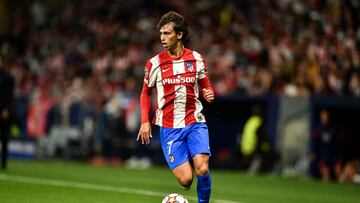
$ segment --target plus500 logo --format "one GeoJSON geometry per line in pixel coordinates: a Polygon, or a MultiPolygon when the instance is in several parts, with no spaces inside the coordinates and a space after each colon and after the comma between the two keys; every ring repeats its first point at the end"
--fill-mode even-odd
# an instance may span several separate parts
{"type": "Polygon", "coordinates": [[[196,79],[194,78],[196,77],[184,77],[178,76],[175,78],[167,78],[162,80],[163,85],[170,84],[177,84],[175,85],[179,84],[190,83],[194,83],[196,79]]]}

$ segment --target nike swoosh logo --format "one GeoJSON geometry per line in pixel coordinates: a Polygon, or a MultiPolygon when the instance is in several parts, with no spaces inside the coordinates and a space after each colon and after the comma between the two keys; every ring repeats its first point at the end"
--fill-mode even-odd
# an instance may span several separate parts
{"type": "Polygon", "coordinates": [[[172,68],[168,68],[163,70],[162,71],[162,72],[166,72],[172,68]]]}

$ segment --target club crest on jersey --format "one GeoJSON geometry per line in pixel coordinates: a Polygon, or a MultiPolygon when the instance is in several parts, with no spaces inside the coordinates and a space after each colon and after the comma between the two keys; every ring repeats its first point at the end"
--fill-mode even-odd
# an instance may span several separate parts
{"type": "Polygon", "coordinates": [[[194,70],[194,67],[193,62],[189,61],[191,62],[186,62],[185,65],[186,69],[191,72],[195,71],[194,70]]]}
{"type": "Polygon", "coordinates": [[[175,159],[173,155],[170,155],[169,158],[169,162],[172,163],[176,160],[175,159]]]}

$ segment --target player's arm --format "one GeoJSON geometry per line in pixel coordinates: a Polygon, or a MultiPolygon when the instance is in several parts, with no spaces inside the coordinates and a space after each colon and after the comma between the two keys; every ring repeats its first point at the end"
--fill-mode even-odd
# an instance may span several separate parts
{"type": "Polygon", "coordinates": [[[212,87],[211,83],[209,79],[206,64],[205,59],[202,57],[201,65],[199,74],[199,78],[198,83],[203,94],[204,99],[208,102],[211,103],[214,101],[215,97],[214,91],[212,87]]]}
{"type": "Polygon", "coordinates": [[[144,83],[140,98],[141,119],[141,125],[137,139],[137,140],[141,140],[141,143],[144,144],[149,144],[150,142],[150,138],[152,138],[151,125],[149,119],[150,108],[151,104],[150,99],[151,101],[151,94],[152,88],[150,88],[144,83]]]}
{"type": "Polygon", "coordinates": [[[213,102],[215,98],[214,93],[214,91],[211,85],[209,78],[207,76],[204,78],[199,80],[199,84],[200,88],[202,91],[204,99],[208,102],[211,103],[213,102]]]}
{"type": "Polygon", "coordinates": [[[139,141],[140,139],[142,144],[149,144],[150,142],[150,138],[152,138],[151,125],[149,119],[150,110],[151,104],[151,99],[152,87],[149,87],[148,82],[149,84],[149,77],[148,73],[149,73],[148,68],[152,65],[149,63],[147,63],[147,67],[145,69],[145,76],[143,86],[140,97],[140,101],[141,119],[141,125],[137,139],[139,141]]]}

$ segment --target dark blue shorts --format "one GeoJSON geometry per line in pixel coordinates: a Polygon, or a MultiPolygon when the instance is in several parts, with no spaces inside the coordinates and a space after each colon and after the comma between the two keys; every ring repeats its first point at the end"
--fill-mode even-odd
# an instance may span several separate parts
{"type": "Polygon", "coordinates": [[[166,160],[171,170],[184,163],[189,161],[192,157],[198,154],[207,154],[211,155],[209,143],[209,135],[207,125],[204,123],[195,123],[190,125],[183,128],[166,128],[160,127],[160,139],[162,147],[163,152],[166,160]]]}

